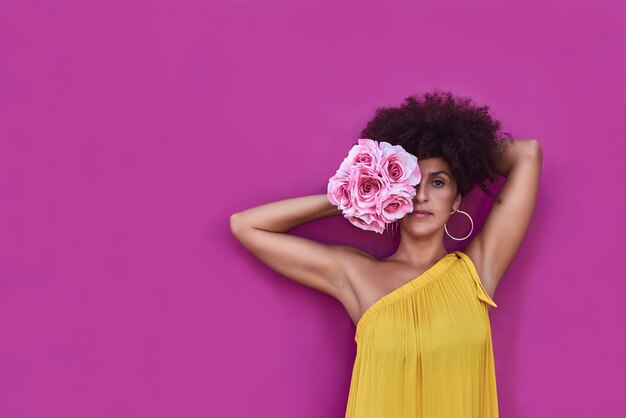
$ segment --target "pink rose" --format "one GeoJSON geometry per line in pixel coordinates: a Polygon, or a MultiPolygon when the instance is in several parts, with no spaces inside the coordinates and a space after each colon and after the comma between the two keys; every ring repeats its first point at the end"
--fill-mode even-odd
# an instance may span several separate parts
{"type": "Polygon", "coordinates": [[[352,198],[352,194],[349,186],[350,180],[350,175],[348,171],[337,170],[336,175],[330,178],[327,188],[327,194],[330,202],[341,210],[347,209],[351,206],[352,198]]]}
{"type": "Polygon", "coordinates": [[[386,142],[381,142],[380,147],[383,152],[383,156],[381,159],[381,165],[389,177],[393,182],[407,182],[413,186],[417,185],[421,180],[421,173],[418,168],[417,159],[415,156],[404,151],[403,147],[396,145],[392,145],[386,142]]]}
{"type": "Polygon", "coordinates": [[[340,209],[345,217],[353,224],[362,229],[382,233],[387,223],[394,222],[413,210],[412,200],[416,192],[414,187],[422,180],[416,157],[408,153],[400,146],[361,137],[351,149],[334,176],[329,179],[327,193],[329,201],[340,209]]]}
{"type": "Polygon", "coordinates": [[[380,201],[377,210],[377,212],[381,214],[381,219],[386,223],[390,223],[402,218],[404,215],[413,211],[413,205],[412,201],[416,193],[416,189],[408,190],[405,188],[400,188],[391,192],[390,192],[388,196],[380,201]]]}

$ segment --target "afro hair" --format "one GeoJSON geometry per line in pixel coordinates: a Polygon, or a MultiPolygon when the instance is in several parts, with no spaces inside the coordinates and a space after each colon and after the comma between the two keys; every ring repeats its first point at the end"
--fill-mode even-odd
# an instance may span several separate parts
{"type": "Polygon", "coordinates": [[[377,107],[375,115],[361,132],[360,137],[389,142],[393,145],[399,145],[419,159],[434,158],[441,158],[449,165],[461,196],[465,196],[476,184],[488,195],[497,201],[501,201],[485,186],[485,180],[489,179],[493,183],[498,175],[494,168],[494,159],[499,157],[510,140],[512,134],[501,131],[501,123],[488,114],[489,106],[477,106],[468,98],[435,89],[420,96],[408,96],[399,107],[377,107]]]}

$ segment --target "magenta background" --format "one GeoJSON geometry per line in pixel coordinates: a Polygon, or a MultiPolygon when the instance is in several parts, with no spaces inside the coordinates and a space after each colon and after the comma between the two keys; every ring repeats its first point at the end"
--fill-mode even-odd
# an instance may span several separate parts
{"type": "MultiPolygon", "coordinates": [[[[0,9],[0,417],[344,417],[355,348],[354,326],[341,305],[330,297],[284,278],[257,260],[232,237],[227,223],[231,213],[274,200],[325,192],[326,183],[377,106],[399,104],[405,96],[437,87],[467,95],[488,106],[515,138],[538,138],[543,145],[544,161],[537,211],[520,252],[495,293],[499,307],[491,310],[501,417],[615,417],[625,415],[626,211],[624,192],[624,113],[626,101],[626,9],[620,2],[398,2],[106,1],[1,1],[0,9]]],[[[299,227],[294,233],[328,243],[349,243],[382,256],[394,248],[388,237],[360,231],[338,216],[299,227]]],[[[461,205],[482,223],[491,201],[477,189],[461,205]]],[[[467,245],[447,242],[450,251],[467,245]]]]}

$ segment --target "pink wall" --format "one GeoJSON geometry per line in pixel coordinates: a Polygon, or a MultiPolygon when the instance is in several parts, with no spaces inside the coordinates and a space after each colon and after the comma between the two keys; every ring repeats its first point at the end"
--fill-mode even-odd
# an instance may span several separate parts
{"type": "MultiPolygon", "coordinates": [[[[494,296],[499,306],[491,311],[501,415],[508,418],[615,417],[625,414],[626,209],[623,177],[626,50],[623,2],[402,2],[271,1],[104,1],[0,1],[0,417],[343,417],[355,351],[354,326],[341,305],[330,297],[284,278],[253,257],[232,236],[227,222],[231,213],[273,200],[325,192],[326,183],[377,106],[399,104],[405,96],[437,87],[466,95],[491,107],[493,113],[516,138],[537,138],[543,143],[544,163],[537,209],[525,242],[494,296]]],[[[356,229],[338,216],[298,228],[294,233],[324,242],[352,244],[382,256],[393,249],[390,239],[356,229]]],[[[476,189],[462,206],[479,220],[485,217],[491,201],[476,189]]],[[[467,244],[448,242],[451,251],[467,244]]]]}

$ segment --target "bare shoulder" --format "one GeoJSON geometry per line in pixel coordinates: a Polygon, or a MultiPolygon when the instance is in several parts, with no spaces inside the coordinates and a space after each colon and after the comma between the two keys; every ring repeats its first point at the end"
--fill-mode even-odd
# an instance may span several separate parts
{"type": "Polygon", "coordinates": [[[342,245],[336,245],[334,249],[338,250],[344,269],[345,275],[344,280],[340,287],[338,299],[342,304],[354,322],[359,318],[361,310],[359,296],[362,292],[362,288],[365,284],[364,279],[369,271],[374,267],[378,260],[372,255],[367,252],[352,246],[342,245]]]}
{"type": "Polygon", "coordinates": [[[351,261],[362,260],[377,260],[374,256],[365,251],[355,247],[347,245],[336,245],[335,247],[341,251],[343,251],[346,255],[351,261]]]}

